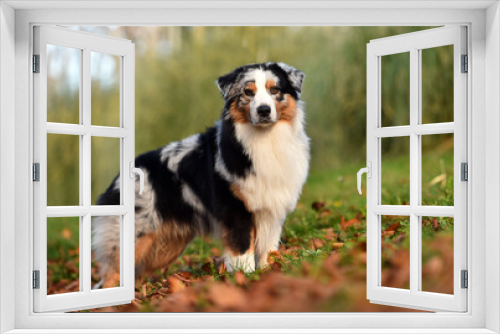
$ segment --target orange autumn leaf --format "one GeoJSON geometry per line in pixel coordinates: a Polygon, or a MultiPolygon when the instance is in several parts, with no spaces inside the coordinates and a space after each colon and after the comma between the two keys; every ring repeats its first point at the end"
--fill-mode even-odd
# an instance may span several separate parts
{"type": "Polygon", "coordinates": [[[61,232],[62,237],[65,239],[70,239],[72,235],[72,233],[68,228],[64,228],[61,232]]]}
{"type": "Polygon", "coordinates": [[[342,215],[341,222],[341,226],[344,231],[347,227],[348,227],[356,225],[360,226],[360,221],[356,218],[351,219],[347,221],[345,221],[345,219],[342,215]]]}
{"type": "Polygon", "coordinates": [[[169,276],[167,279],[168,283],[168,285],[172,293],[175,293],[184,290],[186,287],[183,282],[179,279],[173,276],[169,276]]]}
{"type": "Polygon", "coordinates": [[[384,230],[386,231],[396,231],[400,228],[401,224],[400,222],[395,222],[397,223],[394,223],[389,226],[384,230]]]}
{"type": "Polygon", "coordinates": [[[324,237],[326,238],[324,239],[331,240],[336,239],[338,238],[338,234],[334,233],[334,229],[332,228],[328,228],[323,230],[325,233],[324,237]]]}
{"type": "Polygon", "coordinates": [[[334,250],[336,250],[342,247],[343,247],[344,243],[339,242],[337,243],[333,243],[332,246],[334,250]]]}
{"type": "Polygon", "coordinates": [[[382,231],[381,234],[382,237],[393,237],[395,233],[395,231],[391,230],[390,231],[384,230],[386,231],[382,231]]]}
{"type": "Polygon", "coordinates": [[[267,260],[269,264],[271,264],[277,261],[282,260],[282,257],[280,252],[278,251],[270,251],[268,254],[267,260]]]}
{"type": "Polygon", "coordinates": [[[211,286],[211,288],[208,293],[208,299],[215,305],[221,308],[226,309],[234,309],[246,306],[247,300],[246,296],[241,289],[234,286],[219,283],[211,286]]]}
{"type": "Polygon", "coordinates": [[[314,249],[318,249],[322,247],[323,247],[324,244],[322,240],[318,238],[314,238],[313,240],[312,238],[312,245],[314,249]]]}
{"type": "Polygon", "coordinates": [[[246,285],[247,281],[245,276],[243,272],[241,271],[237,271],[234,276],[235,280],[236,283],[241,286],[246,285]]]}
{"type": "Polygon", "coordinates": [[[225,262],[222,262],[219,268],[219,274],[221,275],[225,273],[226,271],[225,262]]]}

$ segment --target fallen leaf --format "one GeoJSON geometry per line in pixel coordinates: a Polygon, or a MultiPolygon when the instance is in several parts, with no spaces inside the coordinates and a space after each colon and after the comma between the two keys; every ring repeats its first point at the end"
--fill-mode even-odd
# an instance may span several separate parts
{"type": "Polygon", "coordinates": [[[225,273],[226,271],[225,262],[222,262],[219,268],[219,274],[221,275],[225,273]]]}
{"type": "Polygon", "coordinates": [[[63,228],[61,232],[62,237],[65,239],[70,239],[72,235],[71,231],[67,228],[63,228]]]}
{"type": "Polygon", "coordinates": [[[318,211],[325,206],[325,203],[321,201],[317,201],[312,203],[312,208],[317,211],[318,211]]]}
{"type": "Polygon", "coordinates": [[[270,251],[268,254],[267,260],[269,264],[271,264],[277,261],[282,260],[282,257],[280,252],[278,251],[270,251]]]}
{"type": "Polygon", "coordinates": [[[343,247],[344,243],[339,242],[337,243],[333,243],[332,246],[334,250],[338,249],[342,247],[343,247]]]}
{"type": "Polygon", "coordinates": [[[183,278],[188,279],[188,280],[192,277],[192,273],[185,271],[180,271],[176,273],[183,278]]]}
{"type": "Polygon", "coordinates": [[[212,263],[208,262],[206,263],[204,263],[201,268],[205,273],[212,273],[212,263]]]}
{"type": "Polygon", "coordinates": [[[401,224],[400,222],[395,222],[397,223],[394,223],[389,226],[384,230],[386,231],[396,231],[400,228],[401,224]]]}
{"type": "Polygon", "coordinates": [[[322,240],[318,238],[314,238],[313,240],[312,238],[312,245],[314,249],[316,249],[320,248],[324,246],[324,244],[322,240]]]}
{"type": "Polygon", "coordinates": [[[183,282],[176,277],[172,276],[170,276],[166,279],[168,280],[169,288],[170,289],[172,293],[175,293],[184,290],[186,287],[183,282]]]}
{"type": "Polygon", "coordinates": [[[345,221],[345,219],[342,215],[341,222],[341,226],[344,231],[347,227],[348,227],[356,225],[360,226],[360,221],[358,219],[354,218],[347,221],[345,221]]]}
{"type": "Polygon", "coordinates": [[[395,231],[382,231],[381,234],[382,237],[393,237],[395,233],[395,231]]]}
{"type": "Polygon", "coordinates": [[[326,234],[324,236],[325,239],[330,240],[336,239],[338,238],[338,234],[334,233],[334,229],[332,228],[329,228],[322,230],[326,232],[326,234]]]}
{"type": "Polygon", "coordinates": [[[241,271],[237,271],[234,276],[235,280],[235,281],[238,285],[242,286],[246,285],[247,281],[245,276],[243,272],[241,271]]]}
{"type": "Polygon", "coordinates": [[[437,219],[438,218],[433,218],[432,221],[432,225],[435,231],[437,231],[439,229],[439,225],[437,219]]]}
{"type": "Polygon", "coordinates": [[[218,283],[220,284],[213,284],[210,289],[208,293],[208,298],[213,304],[218,306],[224,309],[232,309],[241,308],[245,307],[247,301],[244,293],[241,289],[234,286],[218,283]]]}

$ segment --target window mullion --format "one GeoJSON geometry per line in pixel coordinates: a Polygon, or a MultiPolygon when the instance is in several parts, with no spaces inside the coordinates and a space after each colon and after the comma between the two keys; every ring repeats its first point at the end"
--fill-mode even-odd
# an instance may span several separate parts
{"type": "MultiPolygon", "coordinates": [[[[82,203],[84,207],[89,209],[83,217],[82,235],[83,240],[81,245],[82,261],[80,266],[82,269],[80,274],[83,278],[83,291],[87,293],[91,292],[91,217],[90,213],[91,199],[91,132],[87,132],[81,136],[82,140],[82,148],[80,166],[83,174],[81,179],[82,185],[82,203]]],[[[81,85],[82,89],[82,125],[88,129],[91,125],[91,69],[90,48],[83,49],[82,74],[82,81],[81,85]]]]}
{"type": "Polygon", "coordinates": [[[420,277],[420,267],[419,258],[421,244],[420,243],[420,231],[419,216],[413,211],[420,203],[419,197],[420,187],[420,151],[419,136],[413,130],[419,124],[420,87],[420,72],[419,49],[412,49],[410,52],[410,126],[412,129],[410,136],[410,205],[411,209],[410,218],[410,290],[412,294],[418,292],[420,277]]]}

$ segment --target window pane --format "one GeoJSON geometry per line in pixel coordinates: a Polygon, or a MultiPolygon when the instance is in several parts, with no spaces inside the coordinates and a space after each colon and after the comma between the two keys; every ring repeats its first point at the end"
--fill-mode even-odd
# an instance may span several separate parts
{"type": "Polygon", "coordinates": [[[47,134],[47,206],[76,206],[80,204],[79,195],[79,136],[71,135],[47,134]]]}
{"type": "Polygon", "coordinates": [[[47,218],[47,294],[50,295],[71,292],[80,291],[79,276],[79,256],[80,252],[79,247],[79,234],[80,217],[59,217],[57,218],[47,218]]]}
{"type": "Polygon", "coordinates": [[[409,125],[410,119],[410,52],[404,52],[404,53],[381,56],[381,118],[383,127],[394,126],[409,125]]]}
{"type": "Polygon", "coordinates": [[[79,96],[80,92],[80,73],[81,63],[80,58],[81,54],[81,50],[72,48],[52,45],[47,45],[47,122],[69,123],[76,124],[80,122],[80,100],[79,96]]]}
{"type": "Polygon", "coordinates": [[[120,127],[120,57],[112,55],[96,52],[91,52],[91,121],[92,125],[120,127]]]}
{"type": "Polygon", "coordinates": [[[422,291],[451,294],[454,294],[454,219],[450,217],[422,217],[422,291]]]}
{"type": "Polygon", "coordinates": [[[421,50],[422,78],[422,123],[454,122],[454,65],[453,63],[454,49],[453,45],[445,46],[421,50]]]}
{"type": "MultiPolygon", "coordinates": [[[[91,187],[92,205],[99,205],[99,196],[107,190],[111,183],[114,183],[115,178],[120,172],[120,138],[95,137],[91,137],[91,159],[92,163],[91,174],[91,187]]],[[[120,198],[120,187],[118,183],[109,198],[109,195],[103,205],[118,205],[121,203],[120,198]]]]}
{"type": "Polygon", "coordinates": [[[410,279],[410,218],[406,216],[381,216],[381,236],[382,240],[381,247],[381,286],[405,289],[409,289],[410,279]]]}
{"type": "Polygon", "coordinates": [[[450,206],[454,205],[454,134],[439,134],[437,135],[426,135],[421,137],[422,145],[422,205],[429,205],[450,206]]]}
{"type": "Polygon", "coordinates": [[[381,205],[410,205],[410,163],[409,159],[410,141],[409,137],[394,137],[390,138],[381,138],[381,145],[381,205]]]}
{"type": "Polygon", "coordinates": [[[121,232],[121,216],[99,216],[92,218],[92,262],[91,279],[93,288],[108,288],[120,286],[120,265],[121,261],[120,256],[121,232]]]}

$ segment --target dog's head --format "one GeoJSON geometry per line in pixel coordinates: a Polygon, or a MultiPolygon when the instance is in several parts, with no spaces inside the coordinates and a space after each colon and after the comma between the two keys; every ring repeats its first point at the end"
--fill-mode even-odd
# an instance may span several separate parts
{"type": "Polygon", "coordinates": [[[223,76],[219,77],[217,84],[226,102],[226,110],[235,122],[251,124],[255,126],[264,127],[270,126],[280,121],[292,122],[296,114],[297,102],[300,98],[303,80],[305,76],[304,73],[284,63],[263,63],[242,66],[223,76]]]}

